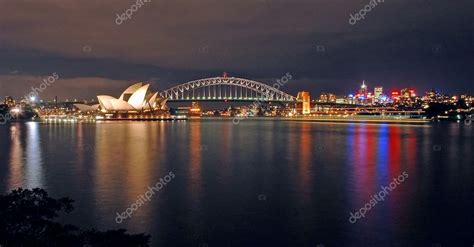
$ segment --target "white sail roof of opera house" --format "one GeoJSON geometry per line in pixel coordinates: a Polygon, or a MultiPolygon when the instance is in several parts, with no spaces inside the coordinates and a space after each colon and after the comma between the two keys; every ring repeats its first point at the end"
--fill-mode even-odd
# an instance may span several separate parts
{"type": "Polygon", "coordinates": [[[80,111],[84,112],[88,112],[97,111],[100,106],[99,104],[92,105],[90,106],[91,105],[81,104],[74,104],[80,111]]]}
{"type": "Polygon", "coordinates": [[[132,85],[125,90],[122,94],[119,99],[122,100],[128,101],[128,100],[134,92],[143,86],[143,83],[140,82],[133,85],[132,85]]]}
{"type": "Polygon", "coordinates": [[[129,104],[136,109],[143,109],[143,107],[148,103],[146,100],[146,96],[149,89],[149,84],[143,86],[138,89],[133,93],[128,101],[129,104]]]}
{"type": "Polygon", "coordinates": [[[150,84],[144,84],[140,82],[127,88],[121,95],[118,99],[111,96],[105,95],[101,95],[97,96],[99,102],[99,106],[90,106],[82,104],[74,104],[78,109],[82,111],[89,111],[96,110],[100,105],[100,109],[105,112],[118,112],[143,111],[162,110],[166,109],[166,99],[159,97],[158,92],[154,93],[150,91],[150,84]]]}

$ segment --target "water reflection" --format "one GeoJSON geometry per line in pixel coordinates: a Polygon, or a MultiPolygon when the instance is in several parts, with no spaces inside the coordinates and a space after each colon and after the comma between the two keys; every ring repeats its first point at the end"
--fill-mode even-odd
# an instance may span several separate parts
{"type": "Polygon", "coordinates": [[[20,125],[18,124],[12,125],[10,127],[10,150],[9,165],[8,167],[10,171],[9,175],[9,179],[8,190],[12,190],[23,185],[23,145],[20,136],[20,129],[19,131],[20,125]]]}
{"type": "Polygon", "coordinates": [[[43,171],[42,172],[43,166],[40,135],[39,132],[39,123],[35,122],[26,123],[26,131],[27,135],[26,144],[26,165],[25,169],[26,179],[25,183],[27,188],[43,187],[42,179],[43,171]]]}
{"type": "MultiPolygon", "coordinates": [[[[164,175],[164,168],[161,163],[162,159],[160,150],[156,148],[160,143],[160,125],[148,125],[140,123],[119,124],[111,123],[105,123],[96,125],[95,134],[95,148],[94,152],[95,160],[94,182],[97,214],[106,217],[104,220],[111,221],[115,220],[115,215],[111,215],[110,206],[119,204],[123,207],[114,207],[115,212],[121,212],[126,209],[123,205],[127,207],[134,203],[147,191],[149,186],[153,186],[160,180],[154,179],[150,175],[160,171],[164,175]]],[[[128,222],[138,221],[139,222],[148,222],[146,215],[149,215],[151,210],[158,206],[159,196],[154,199],[154,206],[146,205],[137,210],[128,222]]]]}
{"type": "Polygon", "coordinates": [[[384,178],[384,177],[388,176],[388,169],[389,163],[388,164],[389,141],[389,126],[387,125],[381,125],[379,129],[378,143],[377,150],[377,173],[378,179],[384,178]]]}
{"type": "MultiPolygon", "coordinates": [[[[229,121],[192,121],[180,123],[162,122],[124,122],[98,124],[52,125],[34,123],[0,126],[0,135],[8,137],[0,139],[1,156],[0,174],[2,190],[24,187],[42,186],[55,195],[67,195],[77,200],[75,204],[79,213],[68,218],[69,222],[104,228],[124,227],[136,232],[150,232],[155,245],[168,246],[197,246],[203,238],[210,246],[213,239],[217,246],[225,245],[230,235],[236,242],[233,246],[249,246],[263,245],[258,240],[265,238],[265,244],[292,246],[309,246],[318,242],[333,246],[363,246],[367,238],[379,246],[386,246],[405,236],[412,236],[411,230],[421,236],[436,236],[440,230],[435,229],[424,219],[430,219],[447,205],[455,207],[459,214],[440,217],[442,223],[455,229],[469,229],[463,220],[472,215],[472,166],[472,130],[457,125],[421,127],[391,125],[329,124],[254,121],[248,120],[235,126],[229,121]],[[176,180],[162,190],[121,225],[115,223],[115,213],[124,210],[169,171],[176,173],[176,180]],[[349,213],[363,207],[382,186],[386,186],[403,171],[407,171],[410,177],[367,214],[366,218],[354,225],[348,222],[349,213]],[[435,151],[432,146],[441,144],[441,151],[435,151]],[[258,194],[266,194],[266,200],[259,200],[258,194]]],[[[452,230],[451,235],[458,234],[452,230]]]]}
{"type": "Polygon", "coordinates": [[[32,122],[23,125],[19,123],[11,124],[9,129],[10,137],[9,167],[9,177],[8,190],[12,190],[21,187],[28,188],[43,187],[43,163],[42,156],[40,130],[39,123],[32,122]]]}
{"type": "Polygon", "coordinates": [[[198,208],[201,203],[202,189],[202,157],[203,147],[201,139],[201,127],[200,122],[190,122],[189,125],[189,144],[188,148],[189,156],[189,170],[188,168],[190,182],[189,183],[189,194],[191,197],[191,203],[198,206],[198,208]]]}
{"type": "MultiPolygon", "coordinates": [[[[416,163],[420,154],[418,141],[418,137],[415,132],[422,132],[423,128],[394,125],[351,125],[347,137],[347,152],[353,180],[349,189],[350,212],[355,212],[369,203],[373,195],[380,192],[383,186],[388,186],[393,180],[405,171],[411,176],[408,180],[420,179],[415,177],[416,169],[416,163]]],[[[365,217],[356,224],[369,224],[363,229],[373,231],[389,231],[391,225],[399,224],[398,218],[406,220],[410,212],[410,208],[401,206],[410,204],[410,194],[411,188],[408,181],[401,184],[386,197],[384,201],[378,202],[371,210],[367,212],[365,217]]],[[[364,244],[363,234],[359,228],[349,224],[347,230],[352,236],[349,242],[354,241],[355,245],[364,244]]],[[[393,238],[405,229],[397,226],[394,231],[387,234],[386,238],[393,238]]]]}
{"type": "MultiPolygon", "coordinates": [[[[303,198],[310,200],[310,196],[312,186],[311,182],[312,174],[313,176],[312,167],[313,160],[312,158],[313,146],[312,127],[310,123],[305,123],[300,127],[299,138],[300,141],[298,146],[299,158],[299,162],[298,166],[300,190],[305,192],[303,193],[309,196],[303,198]]],[[[325,165],[324,163],[319,165],[325,165]]]]}

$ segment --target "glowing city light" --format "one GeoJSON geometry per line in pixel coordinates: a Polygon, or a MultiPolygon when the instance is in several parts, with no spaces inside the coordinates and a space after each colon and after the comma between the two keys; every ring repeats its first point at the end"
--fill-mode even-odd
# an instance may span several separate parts
{"type": "Polygon", "coordinates": [[[22,113],[21,112],[21,109],[17,108],[13,108],[12,110],[11,108],[11,113],[18,114],[22,113]]]}

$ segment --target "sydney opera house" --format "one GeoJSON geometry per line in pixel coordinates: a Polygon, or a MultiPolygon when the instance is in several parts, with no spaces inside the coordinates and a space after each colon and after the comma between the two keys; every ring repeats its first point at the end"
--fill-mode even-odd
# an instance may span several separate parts
{"type": "Polygon", "coordinates": [[[94,105],[76,104],[75,105],[82,113],[101,113],[111,115],[119,114],[118,116],[123,116],[123,114],[162,114],[167,112],[166,99],[160,97],[158,93],[150,91],[150,84],[144,84],[140,82],[129,87],[121,94],[119,98],[115,98],[107,95],[101,95],[97,96],[99,104],[94,105]]]}

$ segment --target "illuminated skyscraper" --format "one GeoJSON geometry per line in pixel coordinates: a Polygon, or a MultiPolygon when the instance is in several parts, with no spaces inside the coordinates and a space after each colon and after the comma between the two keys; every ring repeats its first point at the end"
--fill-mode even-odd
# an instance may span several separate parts
{"type": "Polygon", "coordinates": [[[361,104],[365,104],[367,103],[368,95],[368,89],[366,83],[365,85],[365,81],[363,81],[362,85],[361,85],[357,95],[356,94],[357,103],[361,104]]]}
{"type": "Polygon", "coordinates": [[[332,102],[330,103],[336,102],[336,95],[332,93],[322,93],[320,96],[320,102],[327,103],[332,102]]]}
{"type": "Polygon", "coordinates": [[[375,102],[379,102],[383,94],[383,87],[375,87],[374,90],[374,96],[375,102]]]}
{"type": "Polygon", "coordinates": [[[408,88],[405,88],[400,91],[400,96],[405,98],[409,98],[410,96],[410,92],[408,88]]]}
{"type": "Polygon", "coordinates": [[[366,85],[365,86],[365,81],[363,81],[363,83],[360,88],[359,93],[362,96],[366,98],[368,93],[368,89],[366,85]]]}
{"type": "Polygon", "coordinates": [[[309,114],[310,112],[310,93],[305,91],[300,91],[299,93],[298,91],[297,100],[301,102],[302,102],[302,113],[305,114],[309,114]]]}

